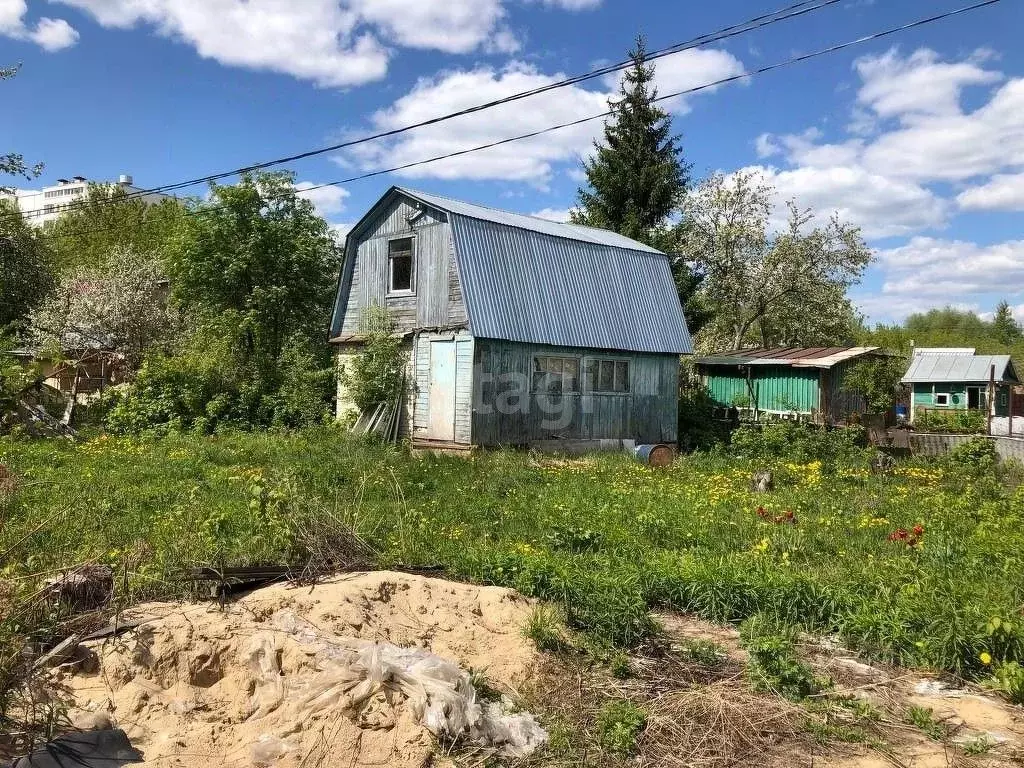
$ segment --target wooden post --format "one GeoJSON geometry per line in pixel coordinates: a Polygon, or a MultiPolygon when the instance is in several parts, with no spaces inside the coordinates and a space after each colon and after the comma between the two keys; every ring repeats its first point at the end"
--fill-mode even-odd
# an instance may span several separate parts
{"type": "Polygon", "coordinates": [[[995,365],[990,365],[990,376],[988,388],[987,407],[987,435],[992,436],[992,419],[995,406],[995,365]]]}

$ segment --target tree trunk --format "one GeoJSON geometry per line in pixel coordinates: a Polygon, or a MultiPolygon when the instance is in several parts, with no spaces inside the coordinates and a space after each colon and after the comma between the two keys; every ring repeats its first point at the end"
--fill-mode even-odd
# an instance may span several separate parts
{"type": "Polygon", "coordinates": [[[65,426],[70,426],[71,421],[77,398],[78,387],[81,374],[80,370],[76,365],[75,373],[70,392],[61,422],[65,426]]]}

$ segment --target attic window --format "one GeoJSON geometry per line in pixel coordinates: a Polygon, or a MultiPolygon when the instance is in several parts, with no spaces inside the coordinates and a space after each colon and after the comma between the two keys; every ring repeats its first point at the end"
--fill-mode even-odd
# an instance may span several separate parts
{"type": "Polygon", "coordinates": [[[388,249],[388,293],[409,293],[413,291],[413,238],[407,237],[388,241],[388,249]]]}

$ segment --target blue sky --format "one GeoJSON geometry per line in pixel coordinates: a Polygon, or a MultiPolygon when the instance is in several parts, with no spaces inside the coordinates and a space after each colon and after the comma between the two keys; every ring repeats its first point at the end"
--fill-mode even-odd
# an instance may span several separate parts
{"type": "MultiPolygon", "coordinates": [[[[129,172],[142,187],[161,185],[328,144],[367,132],[394,127],[547,83],[623,56],[639,32],[657,49],[776,9],[784,0],[726,0],[717,4],[607,0],[0,0],[0,64],[22,62],[20,76],[1,85],[0,147],[46,163],[42,184],[75,174],[105,180],[129,172]]],[[[1024,317],[1024,55],[1019,44],[1024,2],[1004,0],[994,6],[668,103],[696,175],[754,168],[777,188],[780,201],[791,197],[826,216],[834,211],[862,227],[878,258],[854,297],[869,319],[890,320],[930,307],[951,304],[987,312],[1003,297],[1024,317]]],[[[325,216],[343,231],[393,182],[518,211],[559,217],[573,204],[581,163],[601,125],[596,122],[506,147],[309,194],[325,216]]],[[[658,62],[662,92],[692,87],[965,4],[968,0],[846,0],[811,14],[658,62]]],[[[599,112],[615,82],[597,80],[339,154],[302,160],[289,166],[307,186],[469,147],[599,112]]]]}

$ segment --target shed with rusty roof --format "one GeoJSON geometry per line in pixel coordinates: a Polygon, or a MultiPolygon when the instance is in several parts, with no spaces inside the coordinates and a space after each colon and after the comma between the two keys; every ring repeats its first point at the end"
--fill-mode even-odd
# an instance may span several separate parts
{"type": "MultiPolygon", "coordinates": [[[[646,442],[676,441],[679,355],[692,352],[691,341],[666,254],[613,232],[503,211],[404,188],[392,187],[349,232],[331,328],[341,367],[361,351],[360,317],[373,304],[387,309],[408,350],[410,385],[402,431],[416,442],[444,445],[530,444],[538,441],[624,439],[646,442]]],[[[339,415],[351,406],[342,386],[337,394],[339,415]]]]}
{"type": "Polygon", "coordinates": [[[844,387],[844,376],[851,366],[860,360],[888,356],[878,347],[838,347],[788,347],[743,349],[706,356],[695,360],[697,371],[713,400],[723,407],[748,411],[753,415],[771,414],[786,417],[797,417],[821,423],[841,423],[853,415],[866,413],[867,405],[862,394],[844,387]]]}

